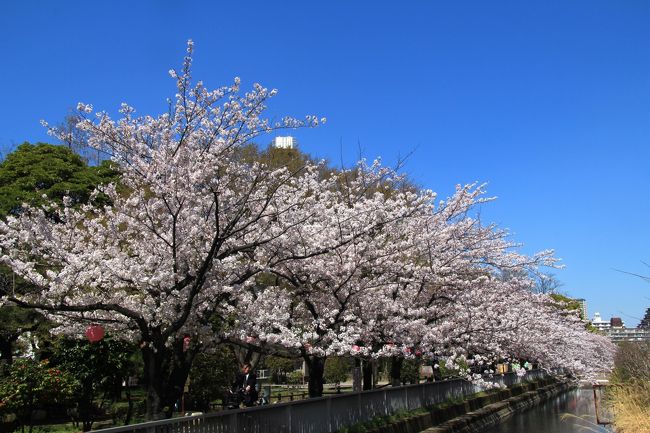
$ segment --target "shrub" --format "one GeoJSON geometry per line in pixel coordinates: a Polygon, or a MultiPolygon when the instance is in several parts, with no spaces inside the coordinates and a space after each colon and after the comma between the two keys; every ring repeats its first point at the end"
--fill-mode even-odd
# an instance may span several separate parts
{"type": "Polygon", "coordinates": [[[638,381],[650,381],[650,342],[622,342],[619,346],[615,359],[615,363],[616,369],[615,373],[617,378],[621,381],[625,382],[638,381]]]}
{"type": "Polygon", "coordinates": [[[69,373],[58,369],[49,367],[48,361],[36,361],[29,359],[18,359],[10,367],[9,376],[0,381],[0,413],[14,413],[20,425],[29,425],[31,433],[33,422],[32,415],[38,409],[69,406],[79,385],[69,373]]]}
{"type": "Polygon", "coordinates": [[[294,371],[293,371],[287,375],[287,382],[290,384],[302,384],[303,382],[303,376],[302,371],[298,370],[294,371]]]}
{"type": "Polygon", "coordinates": [[[630,384],[619,386],[615,386],[608,390],[611,405],[614,415],[614,423],[616,430],[621,432],[650,433],[650,382],[637,382],[630,384]]]}
{"type": "Polygon", "coordinates": [[[615,369],[612,379],[613,386],[608,388],[608,401],[614,416],[614,424],[618,432],[650,433],[650,342],[625,342],[620,344],[615,360],[615,369]]]}
{"type": "Polygon", "coordinates": [[[223,398],[237,374],[237,361],[233,356],[231,351],[225,348],[221,348],[212,353],[201,353],[196,356],[191,370],[189,376],[190,385],[188,394],[185,398],[185,410],[191,409],[202,411],[209,411],[211,402],[217,399],[223,398]]]}
{"type": "Polygon", "coordinates": [[[324,378],[326,383],[332,383],[334,384],[344,382],[348,377],[350,373],[351,369],[351,360],[346,358],[340,357],[331,357],[326,360],[324,371],[324,378]]]}

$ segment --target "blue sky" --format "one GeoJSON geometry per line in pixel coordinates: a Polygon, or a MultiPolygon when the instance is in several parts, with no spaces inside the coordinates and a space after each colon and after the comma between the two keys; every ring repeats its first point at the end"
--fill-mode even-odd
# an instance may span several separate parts
{"type": "Polygon", "coordinates": [[[80,100],[114,113],[120,102],[128,102],[142,113],[160,114],[175,88],[166,71],[180,66],[187,38],[196,41],[194,76],[214,88],[240,76],[244,84],[258,82],[281,91],[269,109],[270,115],[315,114],[329,118],[325,127],[295,132],[303,150],[316,156],[349,163],[361,153],[370,159],[380,155],[387,164],[413,151],[405,169],[417,183],[447,196],[457,183],[488,182],[488,192],[499,199],[482,209],[482,218],[509,229],[527,254],[553,247],[567,268],[554,271],[570,295],[587,298],[590,317],[597,310],[605,317],[620,316],[632,326],[650,305],[650,285],[615,269],[650,275],[642,261],[650,262],[650,197],[650,3],[644,0],[499,1],[303,2],[137,1],[85,2],[5,1],[0,2],[0,81],[4,85],[0,112],[0,150],[4,153],[24,141],[49,141],[38,120],[57,122],[80,100]]]}

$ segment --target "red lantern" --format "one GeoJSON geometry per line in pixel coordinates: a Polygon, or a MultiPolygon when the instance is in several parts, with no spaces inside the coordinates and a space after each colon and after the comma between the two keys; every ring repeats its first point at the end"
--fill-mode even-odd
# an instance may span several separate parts
{"type": "Polygon", "coordinates": [[[351,347],[354,352],[356,352],[360,351],[360,346],[359,346],[355,344],[356,345],[352,345],[352,347],[351,347]]]}
{"type": "Polygon", "coordinates": [[[102,340],[104,336],[104,330],[102,326],[98,324],[92,324],[87,328],[86,332],[86,336],[88,340],[92,343],[94,343],[102,340]]]}
{"type": "Polygon", "coordinates": [[[186,335],[183,339],[183,352],[185,352],[189,349],[190,345],[190,336],[188,336],[186,335]]]}

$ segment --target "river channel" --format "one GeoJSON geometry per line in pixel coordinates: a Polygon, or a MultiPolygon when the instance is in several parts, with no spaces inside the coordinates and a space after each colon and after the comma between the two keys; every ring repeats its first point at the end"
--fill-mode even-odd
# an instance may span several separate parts
{"type": "Polygon", "coordinates": [[[480,433],[588,433],[592,432],[601,433],[609,433],[613,432],[612,426],[603,426],[597,424],[593,393],[592,389],[582,388],[566,392],[524,412],[515,414],[504,422],[480,433]]]}

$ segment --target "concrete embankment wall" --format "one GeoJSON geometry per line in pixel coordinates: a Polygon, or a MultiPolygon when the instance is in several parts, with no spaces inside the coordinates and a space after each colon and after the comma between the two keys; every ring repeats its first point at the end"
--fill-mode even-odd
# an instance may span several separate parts
{"type": "Polygon", "coordinates": [[[511,389],[505,389],[485,395],[477,396],[456,404],[447,404],[432,408],[428,413],[411,417],[392,424],[380,427],[368,432],[369,433],[476,433],[487,427],[497,424],[514,413],[536,405],[573,387],[569,384],[556,382],[550,379],[523,384],[511,389]]]}
{"type": "Polygon", "coordinates": [[[570,389],[573,386],[565,383],[555,383],[531,390],[495,403],[489,404],[481,408],[445,422],[435,427],[429,428],[423,431],[423,433],[474,433],[479,432],[490,426],[496,425],[516,412],[529,408],[570,389]]]}

